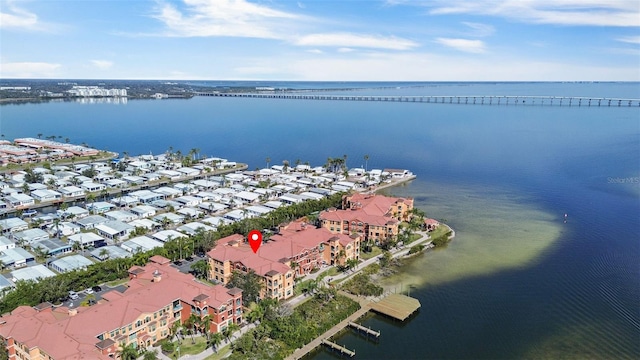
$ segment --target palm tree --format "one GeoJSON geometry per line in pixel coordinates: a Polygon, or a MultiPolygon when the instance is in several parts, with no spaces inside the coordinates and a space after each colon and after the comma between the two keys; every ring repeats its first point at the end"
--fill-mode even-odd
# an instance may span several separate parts
{"type": "Polygon", "coordinates": [[[266,157],[266,168],[269,168],[269,166],[271,159],[270,157],[266,157]]]}
{"type": "Polygon", "coordinates": [[[41,139],[43,135],[42,133],[38,133],[37,135],[38,139],[41,139]]]}
{"type": "Polygon", "coordinates": [[[99,255],[100,259],[104,260],[108,259],[109,255],[109,251],[107,249],[103,248],[99,251],[99,255]]]}
{"type": "Polygon", "coordinates": [[[364,155],[365,165],[365,171],[368,171],[368,162],[369,158],[370,158],[368,154],[366,154],[364,155]]]}
{"type": "Polygon", "coordinates": [[[180,321],[175,321],[171,326],[169,329],[169,333],[170,333],[169,339],[173,339],[174,335],[175,336],[177,337],[181,327],[182,327],[180,321]]]}
{"type": "Polygon", "coordinates": [[[139,355],[137,350],[133,345],[132,343],[129,344],[121,348],[117,353],[117,357],[123,360],[133,360],[137,359],[138,355],[139,355]]]}
{"type": "Polygon", "coordinates": [[[213,346],[214,350],[216,353],[217,355],[218,350],[218,346],[219,346],[223,339],[223,335],[221,333],[217,332],[217,333],[212,334],[208,342],[208,346],[213,346]]]}
{"type": "Polygon", "coordinates": [[[195,339],[193,335],[194,335],[197,329],[197,327],[199,319],[195,314],[191,314],[187,320],[186,321],[184,326],[187,330],[188,334],[190,334],[192,339],[192,344],[195,344],[195,339]]]}

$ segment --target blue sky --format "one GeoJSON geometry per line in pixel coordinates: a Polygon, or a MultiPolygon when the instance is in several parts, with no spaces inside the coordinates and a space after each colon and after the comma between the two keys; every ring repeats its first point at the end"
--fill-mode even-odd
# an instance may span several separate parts
{"type": "Polygon", "coordinates": [[[61,0],[31,1],[0,0],[0,78],[153,79],[394,81],[640,81],[640,1],[636,0],[354,0],[329,1],[231,0],[145,0],[75,1],[61,0]]]}

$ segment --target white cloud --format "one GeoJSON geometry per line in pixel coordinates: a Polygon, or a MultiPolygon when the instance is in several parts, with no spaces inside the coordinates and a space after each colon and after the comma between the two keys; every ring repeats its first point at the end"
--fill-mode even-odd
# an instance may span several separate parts
{"type": "Polygon", "coordinates": [[[321,46],[344,47],[370,48],[375,49],[400,50],[408,50],[418,46],[417,42],[393,36],[388,37],[364,34],[342,33],[319,33],[315,34],[306,35],[294,40],[294,44],[302,46],[321,46]]]}
{"type": "Polygon", "coordinates": [[[323,54],[324,52],[322,50],[318,49],[311,49],[307,50],[307,52],[315,54],[323,54]]]}
{"type": "Polygon", "coordinates": [[[0,64],[0,78],[49,78],[59,76],[58,70],[62,67],[59,64],[40,62],[14,62],[10,63],[4,63],[0,64]]]}
{"type": "Polygon", "coordinates": [[[354,49],[345,47],[343,47],[336,50],[340,53],[349,53],[355,51],[354,49]]]}
{"type": "Polygon", "coordinates": [[[38,30],[38,16],[35,14],[15,6],[12,1],[7,1],[0,11],[0,28],[21,28],[31,30],[38,30]]]}
{"type": "Polygon", "coordinates": [[[95,67],[101,70],[106,70],[112,67],[113,66],[113,62],[112,61],[104,60],[91,60],[91,64],[95,67]]]}
{"type": "Polygon", "coordinates": [[[471,53],[481,53],[485,52],[485,45],[483,41],[479,40],[475,40],[452,38],[437,38],[435,41],[440,44],[461,51],[471,53]]]}
{"type": "Polygon", "coordinates": [[[183,12],[172,4],[162,2],[153,17],[164,23],[168,30],[164,35],[182,37],[231,36],[235,37],[270,38],[282,38],[286,33],[279,30],[284,19],[290,20],[300,18],[296,14],[275,10],[265,6],[251,3],[245,0],[184,0],[186,8],[183,12]]]}
{"type": "Polygon", "coordinates": [[[466,0],[455,1],[443,0],[437,0],[422,4],[431,8],[430,14],[459,14],[492,15],[526,22],[548,24],[626,27],[640,27],[640,7],[637,0],[534,0],[466,0]]]}
{"type": "Polygon", "coordinates": [[[348,58],[312,58],[288,62],[286,71],[292,79],[314,81],[424,81],[640,81],[640,73],[636,67],[613,67],[606,65],[582,65],[571,62],[539,61],[523,58],[499,56],[491,57],[443,56],[430,53],[377,53],[365,56],[348,58]],[[309,70],[323,68],[322,72],[309,70]]]}
{"type": "Polygon", "coordinates": [[[495,28],[491,25],[479,23],[471,22],[464,22],[462,23],[473,30],[472,34],[469,35],[473,36],[480,37],[485,37],[491,35],[495,32],[495,28]]]}
{"type": "Polygon", "coordinates": [[[628,37],[623,37],[616,39],[617,41],[634,44],[640,44],[640,36],[626,36],[628,37]]]}

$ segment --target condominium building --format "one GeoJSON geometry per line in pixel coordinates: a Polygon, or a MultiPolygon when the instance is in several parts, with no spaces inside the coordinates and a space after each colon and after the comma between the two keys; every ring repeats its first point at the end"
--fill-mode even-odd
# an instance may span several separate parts
{"type": "Polygon", "coordinates": [[[281,227],[279,234],[272,236],[270,240],[262,245],[256,253],[252,251],[242,235],[235,234],[219,240],[215,248],[207,253],[211,270],[210,279],[227,284],[231,278],[233,271],[246,273],[252,270],[263,279],[263,287],[260,296],[266,298],[286,299],[293,296],[293,288],[295,277],[305,275],[324,265],[345,265],[346,261],[350,259],[360,260],[360,235],[333,234],[324,228],[317,228],[302,221],[296,221],[281,227]]]}
{"type": "Polygon", "coordinates": [[[119,349],[130,344],[137,348],[146,348],[169,336],[172,324],[178,321],[183,322],[193,315],[201,319],[208,319],[208,330],[215,333],[222,331],[232,323],[241,323],[243,318],[242,291],[236,288],[228,289],[220,285],[212,287],[198,282],[190,275],[181,273],[170,266],[170,260],[160,256],[154,256],[146,266],[133,266],[129,271],[129,281],[127,289],[122,293],[115,290],[105,293],[97,304],[88,307],[70,308],[43,303],[35,307],[21,306],[0,318],[0,337],[6,342],[11,359],[109,359],[114,357],[119,349]]]}
{"type": "Polygon", "coordinates": [[[215,247],[207,253],[209,264],[211,269],[210,274],[210,279],[226,284],[230,281],[233,271],[237,271],[246,273],[252,270],[263,279],[263,287],[260,294],[261,298],[285,299],[293,296],[294,275],[294,271],[287,265],[281,262],[270,260],[260,255],[260,252],[254,254],[249,245],[244,243],[244,236],[237,234],[220,239],[215,247]]]}
{"type": "Polygon", "coordinates": [[[319,218],[322,227],[335,234],[359,234],[365,241],[384,242],[397,236],[400,222],[410,220],[413,204],[413,199],[390,197],[376,195],[356,193],[343,197],[343,210],[329,209],[320,213],[319,218]]]}

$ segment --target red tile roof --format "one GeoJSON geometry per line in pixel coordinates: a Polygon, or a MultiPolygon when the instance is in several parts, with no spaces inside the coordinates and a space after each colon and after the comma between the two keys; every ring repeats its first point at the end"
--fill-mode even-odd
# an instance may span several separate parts
{"type": "Polygon", "coordinates": [[[66,307],[62,307],[38,312],[33,308],[25,306],[18,307],[9,315],[3,316],[4,324],[0,325],[0,335],[6,338],[12,337],[17,341],[31,347],[37,346],[56,359],[109,358],[99,354],[95,345],[99,342],[98,335],[123,327],[131,323],[145,313],[153,313],[179,299],[188,303],[201,294],[208,294],[207,305],[217,307],[233,299],[228,290],[220,285],[212,287],[196,282],[191,275],[181,273],[167,264],[149,263],[137,277],[129,282],[129,287],[122,295],[113,290],[103,296],[105,301],[87,308],[79,308],[76,316],[70,316],[66,307]],[[151,282],[155,271],[160,272],[161,280],[157,282],[151,282]]]}

